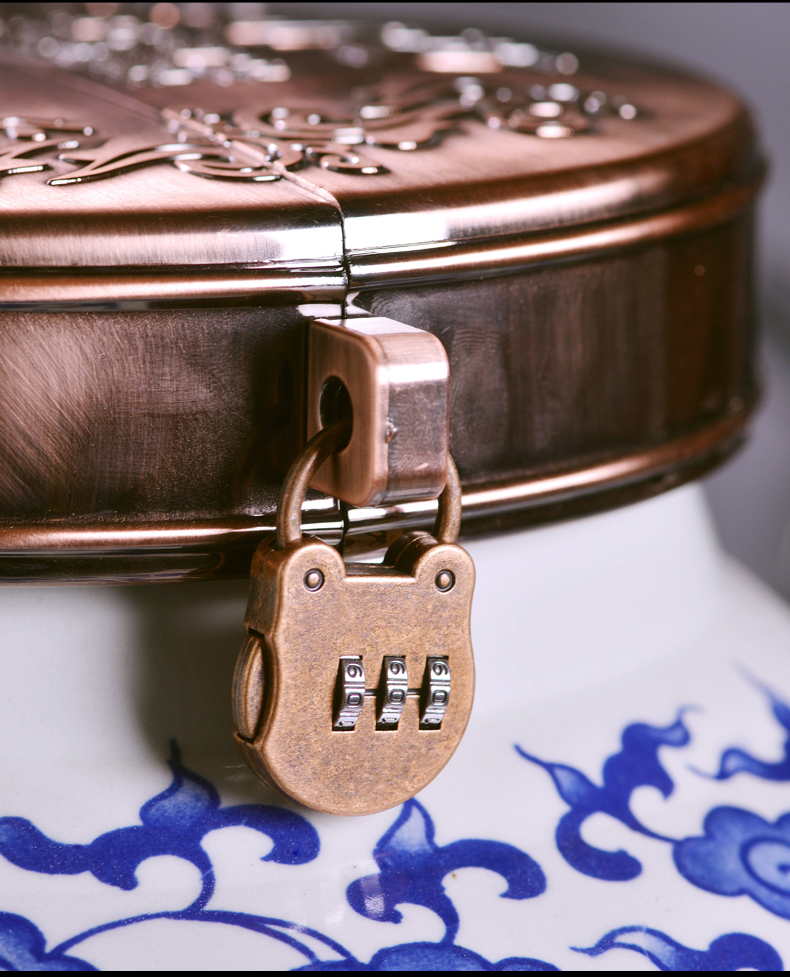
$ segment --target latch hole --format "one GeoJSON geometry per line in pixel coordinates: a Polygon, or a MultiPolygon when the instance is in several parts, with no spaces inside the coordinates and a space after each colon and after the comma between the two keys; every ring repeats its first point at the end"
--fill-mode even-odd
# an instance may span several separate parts
{"type": "MultiPolygon", "coordinates": [[[[347,388],[343,382],[337,376],[330,376],[322,385],[319,402],[319,411],[321,423],[323,428],[329,427],[340,421],[351,420],[353,430],[353,410],[351,398],[347,388]]],[[[351,435],[351,431],[349,431],[349,440],[351,435]]],[[[346,447],[345,443],[342,447],[346,447]]]]}

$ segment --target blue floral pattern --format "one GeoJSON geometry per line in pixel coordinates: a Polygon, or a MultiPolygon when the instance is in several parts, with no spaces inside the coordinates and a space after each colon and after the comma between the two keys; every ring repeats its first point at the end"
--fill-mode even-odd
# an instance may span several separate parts
{"type": "Polygon", "coordinates": [[[683,839],[674,846],[674,859],[679,871],[689,881],[703,889],[725,896],[748,895],[762,906],[777,915],[790,919],[790,814],[783,815],[773,824],[748,811],[732,807],[719,807],[709,812],[704,823],[705,836],[683,839]]]}
{"type": "Polygon", "coordinates": [[[93,965],[67,952],[97,934],[153,919],[187,920],[236,926],[284,943],[301,953],[306,961],[298,970],[504,970],[557,971],[556,966],[526,956],[493,962],[454,942],[460,918],[443,888],[442,879],[455,869],[470,866],[487,868],[500,874],[509,884],[502,898],[527,899],[544,892],[546,881],[540,866],[520,849],[497,841],[466,839],[439,848],[434,841],[435,827],[426,809],[416,801],[409,801],[373,850],[380,873],[356,880],[347,889],[349,905],[369,919],[398,923],[402,917],[396,906],[406,903],[418,904],[435,912],[445,924],[445,935],[439,943],[408,943],[378,950],[368,963],[359,960],[341,944],[310,928],[281,919],[208,908],[215,887],[214,868],[202,842],[207,833],[225,827],[244,826],[266,834],[274,844],[263,860],[289,865],[304,864],[316,858],[321,847],[317,831],[304,816],[281,807],[257,805],[222,807],[218,792],[210,782],[184,768],[175,743],[169,761],[173,776],[170,787],[141,806],[139,824],[108,832],[86,845],[62,843],[47,837],[25,818],[0,818],[0,855],[24,870],[53,875],[68,875],[89,872],[101,882],[129,891],[137,886],[136,870],[146,858],[169,854],[189,861],[200,870],[203,881],[199,896],[183,910],[145,914],[116,920],[74,935],[47,952],[45,937],[31,921],[16,914],[0,913],[0,964],[9,970],[96,970],[93,965]],[[335,959],[322,959],[300,936],[319,942],[335,959]]]}
{"type": "MultiPolygon", "coordinates": [[[[137,886],[137,868],[148,858],[168,854],[188,861],[201,872],[201,893],[185,908],[118,919],[81,932],[50,948],[35,922],[11,912],[0,912],[0,969],[90,971],[98,968],[71,951],[97,934],[154,919],[233,925],[289,946],[303,957],[302,971],[401,970],[556,971],[554,964],[528,956],[491,960],[457,943],[460,915],[443,884],[448,874],[467,867],[484,868],[497,874],[507,883],[501,899],[526,900],[541,896],[548,884],[541,866],[526,852],[502,841],[472,838],[437,845],[432,817],[417,799],[404,804],[372,851],[378,871],[354,880],[346,890],[346,901],[355,912],[372,921],[399,924],[403,918],[400,907],[410,904],[430,909],[443,922],[444,934],[437,942],[414,942],[379,948],[366,962],[321,932],[284,919],[212,908],[216,872],[203,842],[209,832],[242,825],[271,838],[272,848],[262,860],[285,865],[304,865],[318,857],[321,845],[317,830],[304,815],[278,806],[249,804],[224,807],[214,785],[185,768],[174,743],[170,760],[171,786],[141,806],[138,823],[107,832],[87,844],[67,844],[46,836],[30,821],[17,817],[0,818],[0,855],[23,870],[50,875],[92,874],[99,882],[129,891],[137,886]]],[[[644,872],[641,863],[627,851],[605,851],[588,844],[580,834],[591,814],[606,813],[637,834],[671,847],[679,875],[698,888],[724,897],[745,895],[774,915],[790,919],[790,812],[773,822],[742,808],[720,806],[707,812],[700,835],[676,839],[645,827],[630,808],[635,788],[653,785],[668,799],[676,786],[658,756],[661,746],[680,750],[692,741],[681,711],[667,727],[634,722],[623,730],[620,750],[604,761],[600,785],[572,766],[542,759],[516,745],[519,756],[545,770],[568,809],[556,825],[555,842],[562,857],[576,871],[605,882],[626,882],[644,872]]],[[[782,970],[782,960],[772,945],[748,933],[723,933],[702,950],[683,945],[664,932],[641,925],[624,925],[605,933],[594,946],[570,948],[592,958],[618,948],[643,955],[662,971],[782,970]]],[[[783,759],[770,763],[734,746],[723,751],[716,774],[697,773],[719,782],[742,773],[775,782],[790,780],[790,708],[770,689],[763,688],[773,715],[786,734],[783,759]]]]}
{"type": "Polygon", "coordinates": [[[413,799],[403,805],[400,816],[379,841],[374,851],[374,857],[380,869],[379,874],[361,878],[350,885],[347,891],[348,902],[358,913],[369,918],[387,922],[401,922],[402,916],[395,906],[405,903],[421,905],[433,910],[444,922],[446,930],[443,942],[452,943],[458,931],[459,919],[456,909],[445,893],[442,884],[443,878],[454,870],[467,867],[485,868],[500,874],[509,884],[501,898],[526,899],[540,895],[546,888],[545,877],[539,865],[526,854],[513,846],[494,841],[480,840],[462,840],[440,848],[435,844],[433,823],[424,807],[413,799]]]}
{"type": "MultiPolygon", "coordinates": [[[[515,749],[523,758],[547,770],[560,796],[571,808],[558,822],[555,838],[558,850],[571,866],[582,873],[605,881],[625,881],[641,873],[641,864],[625,851],[603,852],[586,844],[580,837],[581,824],[594,812],[610,814],[635,832],[672,845],[674,862],[681,875],[695,886],[721,896],[748,896],[771,913],[790,919],[790,812],[772,823],[749,811],[734,807],[715,807],[705,817],[702,836],[677,839],[648,830],[630,810],[630,797],[636,786],[652,785],[667,798],[675,786],[658,759],[659,746],[685,747],[690,741],[690,736],[680,714],[672,725],[663,728],[634,723],[624,730],[621,751],[605,760],[602,787],[598,787],[576,768],[536,758],[517,745],[515,749]]],[[[691,951],[657,931],[631,926],[607,933],[595,947],[580,951],[594,956],[616,946],[626,946],[647,956],[662,969],[782,969],[778,954],[767,943],[747,934],[726,934],[713,942],[707,951],[691,951]],[[683,967],[670,966],[667,961],[685,959],[683,967]],[[722,964],[724,951],[732,966],[722,964]],[[715,967],[706,965],[712,959],[719,960],[715,967]],[[685,965],[696,959],[698,966],[685,965]]],[[[728,748],[722,755],[714,780],[725,780],[742,772],[773,781],[790,781],[790,708],[772,690],[760,686],[770,703],[773,716],[787,733],[784,759],[774,763],[762,761],[740,748],[728,748]]]]}
{"type": "Polygon", "coordinates": [[[0,913],[0,967],[4,970],[13,972],[20,971],[96,971],[95,967],[86,962],[75,957],[69,956],[58,950],[47,952],[44,936],[36,926],[24,917],[9,913],[0,913]]]}
{"type": "MultiPolygon", "coordinates": [[[[772,913],[790,919],[790,813],[780,816],[774,824],[753,813],[736,807],[718,807],[709,812],[703,824],[704,836],[684,839],[674,844],[674,862],[683,876],[701,888],[726,896],[747,895],[772,913]]],[[[787,734],[784,745],[784,758],[777,762],[766,762],[739,748],[728,748],[722,755],[715,780],[726,780],[739,773],[747,773],[769,781],[790,781],[790,708],[773,691],[755,682],[767,697],[774,717],[787,734]]]]}
{"type": "Polygon", "coordinates": [[[654,786],[667,798],[673,790],[673,782],[658,761],[658,748],[663,745],[677,747],[686,746],[690,737],[680,714],[673,724],[662,729],[641,723],[630,725],[622,732],[622,750],[606,760],[603,770],[603,786],[594,785],[580,770],[561,764],[543,761],[516,746],[516,750],[524,759],[541,766],[549,773],[559,794],[571,810],[561,818],[556,830],[557,847],[568,863],[579,872],[600,879],[623,881],[631,880],[642,872],[640,862],[625,851],[605,852],[588,845],[581,837],[581,828],[587,818],[598,812],[609,814],[636,832],[662,840],[670,840],[652,832],[641,824],[632,813],[629,806],[630,796],[638,786],[654,786]]]}
{"type": "Polygon", "coordinates": [[[753,936],[739,933],[725,934],[712,941],[708,949],[703,951],[686,947],[672,939],[663,932],[643,927],[629,926],[609,932],[591,948],[574,948],[578,952],[594,957],[613,949],[628,949],[644,955],[662,971],[673,972],[687,972],[734,971],[742,969],[751,969],[759,971],[783,971],[782,959],[769,944],[753,936]]]}
{"type": "Polygon", "coordinates": [[[761,683],[754,681],[752,682],[762,691],[770,703],[774,717],[787,733],[784,745],[784,758],[774,763],[762,761],[740,748],[728,748],[722,755],[718,772],[712,778],[719,780],[726,780],[738,773],[745,772],[751,773],[762,779],[777,781],[790,781],[790,708],[770,689],[761,683]]]}
{"type": "Polygon", "coordinates": [[[167,789],[143,805],[140,811],[142,825],[122,828],[102,835],[87,845],[65,844],[49,839],[27,820],[13,817],[0,818],[0,855],[23,869],[55,875],[70,875],[88,871],[100,881],[128,891],[138,886],[135,871],[143,860],[158,855],[170,855],[189,860],[203,875],[203,888],[193,907],[206,905],[214,891],[214,872],[209,858],[200,843],[210,831],[229,826],[246,826],[270,837],[275,844],[264,860],[285,864],[302,864],[315,858],[319,849],[318,835],[310,823],[301,815],[273,806],[243,805],[221,809],[219,795],[212,783],[182,768],[177,745],[172,743],[169,763],[174,779],[167,789]]]}
{"type": "Polygon", "coordinates": [[[298,969],[305,971],[523,971],[540,972],[559,971],[557,967],[539,960],[528,958],[508,958],[493,964],[480,955],[466,948],[454,944],[420,942],[391,947],[378,951],[372,958],[369,964],[348,960],[309,965],[298,969]]]}

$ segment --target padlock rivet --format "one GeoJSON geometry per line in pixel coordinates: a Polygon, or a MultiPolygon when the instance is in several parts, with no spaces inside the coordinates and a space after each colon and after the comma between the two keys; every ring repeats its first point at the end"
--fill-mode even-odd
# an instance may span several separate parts
{"type": "Polygon", "coordinates": [[[306,574],[304,578],[305,587],[310,591],[317,591],[323,586],[324,580],[324,574],[318,569],[311,569],[306,574]]]}
{"type": "Polygon", "coordinates": [[[435,582],[437,589],[441,592],[447,592],[454,586],[455,580],[454,574],[448,570],[442,570],[436,575],[435,582]]]}

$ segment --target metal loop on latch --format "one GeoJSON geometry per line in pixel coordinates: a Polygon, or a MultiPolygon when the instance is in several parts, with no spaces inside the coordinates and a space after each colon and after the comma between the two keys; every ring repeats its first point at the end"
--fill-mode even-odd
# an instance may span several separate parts
{"type": "MultiPolygon", "coordinates": [[[[321,430],[308,442],[294,461],[283,484],[278,505],[277,534],[277,546],[281,549],[301,539],[301,508],[309,485],[316,471],[330,455],[339,450],[347,443],[351,432],[352,419],[346,419],[321,430]]],[[[462,505],[461,484],[455,464],[449,454],[446,485],[438,500],[438,508],[433,535],[440,543],[455,543],[460,530],[462,505]]]]}

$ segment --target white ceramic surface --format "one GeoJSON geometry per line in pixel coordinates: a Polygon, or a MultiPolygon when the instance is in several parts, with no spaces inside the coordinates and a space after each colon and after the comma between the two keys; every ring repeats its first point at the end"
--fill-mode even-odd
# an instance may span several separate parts
{"type": "Polygon", "coordinates": [[[472,624],[479,682],[472,722],[455,758],[433,784],[404,808],[357,820],[323,816],[287,804],[253,780],[230,742],[229,687],[247,595],[244,583],[92,588],[7,588],[0,591],[0,653],[3,681],[0,766],[0,957],[7,969],[212,970],[362,969],[607,970],[781,969],[790,958],[790,658],[790,608],[719,551],[698,487],[687,487],[639,505],[577,521],[470,543],[479,574],[472,624]]]}

